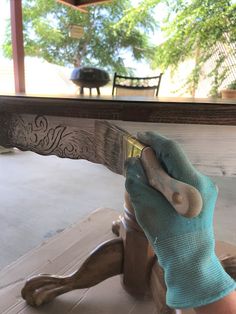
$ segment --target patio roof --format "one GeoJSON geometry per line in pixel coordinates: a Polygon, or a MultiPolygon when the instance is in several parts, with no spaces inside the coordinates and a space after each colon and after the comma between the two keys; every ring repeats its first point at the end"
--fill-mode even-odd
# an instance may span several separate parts
{"type": "Polygon", "coordinates": [[[56,1],[72,7],[81,11],[82,12],[87,12],[85,8],[90,5],[99,4],[111,1],[112,0],[56,0],[56,1]]]}

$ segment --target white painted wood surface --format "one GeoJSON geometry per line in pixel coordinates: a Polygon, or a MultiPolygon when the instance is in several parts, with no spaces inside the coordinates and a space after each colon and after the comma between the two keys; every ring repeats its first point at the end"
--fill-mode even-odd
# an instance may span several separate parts
{"type": "Polygon", "coordinates": [[[208,175],[223,176],[236,176],[236,126],[212,125],[177,124],[159,123],[148,123],[121,121],[115,121],[115,124],[123,128],[133,135],[137,136],[137,132],[154,131],[169,138],[177,141],[182,147],[191,161],[199,170],[208,175]]]}

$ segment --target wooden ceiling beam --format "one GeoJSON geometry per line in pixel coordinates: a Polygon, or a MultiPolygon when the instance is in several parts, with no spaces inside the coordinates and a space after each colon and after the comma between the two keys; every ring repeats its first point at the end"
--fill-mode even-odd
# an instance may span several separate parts
{"type": "Polygon", "coordinates": [[[100,4],[109,2],[112,0],[58,0],[56,1],[69,6],[79,10],[83,12],[87,12],[84,8],[90,5],[100,4]]]}
{"type": "Polygon", "coordinates": [[[78,10],[84,13],[88,13],[86,12],[88,11],[82,8],[78,7],[76,3],[77,3],[76,0],[57,0],[57,2],[61,3],[68,6],[78,10]]]}
{"type": "Polygon", "coordinates": [[[77,6],[86,6],[98,4],[103,3],[110,2],[110,0],[75,0],[77,6]]]}

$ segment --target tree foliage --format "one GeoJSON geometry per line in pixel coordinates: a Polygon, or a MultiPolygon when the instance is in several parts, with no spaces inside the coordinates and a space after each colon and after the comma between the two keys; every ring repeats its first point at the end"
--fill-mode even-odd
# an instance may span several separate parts
{"type": "MultiPolygon", "coordinates": [[[[24,38],[25,54],[29,56],[34,56],[41,57],[48,61],[61,65],[76,64],[97,66],[105,68],[109,71],[117,71],[124,74],[130,71],[124,65],[124,52],[129,51],[135,60],[150,60],[153,51],[153,47],[150,43],[148,34],[156,28],[156,23],[151,11],[149,9],[143,16],[136,20],[131,19],[126,21],[120,28],[117,24],[122,20],[132,7],[130,0],[115,0],[107,4],[92,6],[88,7],[88,13],[83,13],[56,2],[56,0],[23,0],[24,38]],[[75,25],[82,26],[84,30],[83,38],[77,39],[69,38],[69,29],[70,25],[75,25]]],[[[12,52],[10,39],[8,28],[8,32],[3,49],[6,57],[11,57],[12,52]]]]}
{"type": "Polygon", "coordinates": [[[226,40],[226,34],[228,34],[231,41],[235,41],[236,37],[236,5],[231,3],[229,0],[192,0],[190,5],[187,0],[184,6],[181,0],[181,7],[178,11],[174,19],[170,22],[166,21],[166,25],[163,28],[166,34],[167,39],[158,49],[154,59],[156,64],[160,65],[164,68],[175,65],[189,57],[194,57],[196,51],[200,49],[202,54],[207,57],[210,48],[212,48],[218,41],[225,42],[226,40]]]}
{"type": "Polygon", "coordinates": [[[166,20],[163,30],[166,36],[165,42],[157,48],[153,60],[153,67],[161,67],[163,70],[171,67],[174,71],[180,63],[190,58],[195,59],[195,66],[191,75],[188,79],[189,85],[194,92],[198,84],[202,68],[212,56],[218,54],[218,58],[215,61],[215,66],[209,76],[213,76],[213,83],[215,86],[212,90],[216,96],[217,90],[217,85],[220,86],[224,77],[223,72],[226,76],[226,69],[222,69],[221,76],[219,73],[219,64],[222,65],[222,56],[217,49],[217,44],[222,43],[236,43],[236,4],[229,0],[179,0],[176,4],[171,3],[172,7],[172,12],[175,11],[175,16],[166,20]]]}
{"type": "MultiPolygon", "coordinates": [[[[144,15],[148,11],[149,7],[154,7],[160,4],[165,4],[167,13],[161,24],[161,29],[164,40],[162,44],[157,44],[153,57],[152,64],[153,68],[160,68],[164,72],[167,68],[171,68],[173,73],[177,70],[179,65],[183,62],[189,59],[195,60],[195,66],[192,72],[186,81],[186,84],[192,92],[197,88],[203,67],[212,56],[218,54],[218,57],[209,76],[212,80],[213,88],[212,86],[213,95],[217,90],[217,86],[219,87],[227,73],[227,69],[223,69],[224,63],[222,59],[225,56],[217,50],[217,44],[222,43],[229,44],[236,43],[236,0],[142,0],[137,10],[131,10],[125,20],[134,20],[139,18],[140,12],[144,15]]],[[[156,11],[158,16],[158,9],[156,11]]]]}

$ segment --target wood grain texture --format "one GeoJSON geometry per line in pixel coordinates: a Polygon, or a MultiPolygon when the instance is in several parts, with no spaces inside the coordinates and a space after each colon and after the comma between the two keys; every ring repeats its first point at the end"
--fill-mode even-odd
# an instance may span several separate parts
{"type": "MultiPolygon", "coordinates": [[[[157,123],[148,123],[143,125],[127,122],[125,129],[132,133],[137,133],[137,131],[155,130],[177,141],[181,144],[195,166],[207,174],[222,175],[236,175],[235,152],[234,146],[236,118],[235,120],[236,106],[232,103],[225,103],[221,102],[211,103],[204,102],[192,103],[187,101],[179,103],[167,101],[150,102],[138,102],[133,100],[127,104],[125,100],[103,100],[83,99],[85,100],[27,97],[0,97],[0,144],[7,146],[16,146],[23,150],[30,150],[47,155],[54,154],[61,157],[76,158],[85,158],[92,161],[97,161],[93,154],[94,119],[102,119],[159,122],[171,122],[171,124],[157,123]],[[182,125],[179,123],[208,124],[207,126],[186,124],[182,125]],[[219,126],[210,124],[232,124],[232,126],[219,126]],[[86,118],[80,123],[81,118],[86,118]]],[[[27,276],[39,272],[55,273],[58,268],[63,276],[66,271],[70,272],[74,265],[78,270],[78,265],[85,256],[77,257],[75,253],[82,248],[88,253],[91,244],[98,235],[94,233],[88,234],[78,246],[73,242],[78,236],[74,234],[75,239],[71,241],[70,248],[75,244],[71,251],[66,250],[59,259],[53,256],[57,263],[52,263],[50,259],[44,260],[43,265],[38,264],[38,260],[42,260],[42,255],[38,255],[36,260],[31,261],[32,266],[38,266],[28,273],[29,269],[22,267],[21,272],[5,285],[3,282],[0,296],[4,302],[2,312],[6,311],[10,313],[27,313],[27,308],[19,297],[19,287],[24,279],[24,274],[27,270],[27,276]],[[9,294],[9,290],[16,288],[13,300],[9,294]],[[86,249],[80,244],[86,242],[86,249]]],[[[80,290],[78,299],[71,305],[63,303],[64,309],[62,313],[73,313],[75,308],[81,310],[81,300],[85,297],[86,291],[80,290]]],[[[132,304],[127,313],[139,313],[139,309],[132,304]]],[[[61,313],[62,305],[58,303],[51,313],[61,313]]],[[[131,247],[135,244],[136,238],[131,235],[130,239],[131,247]]],[[[125,122],[115,121],[123,128],[125,122]]],[[[148,255],[148,251],[144,249],[144,256],[148,255]]],[[[122,238],[127,241],[126,235],[122,238]]],[[[96,298],[92,298],[92,304],[96,298]]],[[[103,239],[99,238],[99,243],[103,239]]]]}
{"type": "MultiPolygon", "coordinates": [[[[118,215],[114,210],[108,209],[102,209],[95,212],[90,216],[81,222],[72,226],[31,251],[4,269],[0,271],[0,279],[1,283],[0,292],[0,313],[9,314],[33,314],[37,313],[58,314],[74,314],[78,313],[85,314],[97,313],[102,314],[141,314],[145,313],[152,314],[158,314],[154,303],[150,300],[142,300],[136,299],[127,294],[121,285],[119,275],[105,281],[94,287],[87,289],[76,290],[59,297],[49,304],[45,304],[42,308],[35,309],[27,305],[25,301],[20,297],[20,291],[23,286],[26,279],[30,276],[41,273],[54,273],[58,275],[65,275],[78,269],[81,264],[89,253],[94,248],[101,242],[114,238],[111,231],[110,224],[111,221],[117,219],[118,215]]],[[[219,242],[216,247],[218,255],[234,255],[236,252],[236,247],[227,243],[219,242]]],[[[182,314],[190,314],[195,313],[191,310],[185,310],[182,314]]]]}
{"type": "MultiPolygon", "coordinates": [[[[95,154],[94,139],[94,119],[85,119],[72,117],[52,116],[25,114],[13,114],[5,113],[0,115],[0,145],[7,147],[15,146],[22,150],[30,150],[45,155],[49,155],[53,154],[58,156],[77,159],[81,158],[94,162],[100,162],[95,154]]],[[[176,141],[180,144],[195,167],[199,170],[208,175],[223,176],[236,176],[236,126],[204,125],[177,124],[159,123],[150,123],[119,121],[112,121],[116,125],[124,129],[132,135],[137,136],[137,132],[154,131],[176,141]]]]}
{"type": "Polygon", "coordinates": [[[80,268],[75,272],[67,276],[46,275],[42,274],[28,279],[21,292],[22,296],[30,306],[40,306],[51,301],[60,295],[78,289],[90,288],[111,277],[121,274],[123,271],[123,242],[120,238],[108,240],[97,247],[95,249],[82,264],[80,268]]]}
{"type": "Polygon", "coordinates": [[[16,96],[0,96],[0,145],[7,147],[16,146],[23,150],[31,150],[44,155],[54,154],[61,157],[76,158],[83,158],[96,162],[94,154],[94,119],[109,119],[129,132],[135,135],[139,131],[154,130],[180,143],[194,165],[200,170],[210,175],[229,176],[236,176],[235,142],[236,106],[232,101],[223,102],[222,100],[215,101],[207,99],[202,100],[176,99],[159,99],[155,102],[152,98],[144,101],[140,99],[104,98],[68,98],[16,96]],[[133,122],[138,121],[148,121],[149,123],[133,122]],[[162,123],[151,123],[149,121],[156,121],[162,123]]]}
{"type": "Polygon", "coordinates": [[[125,289],[131,294],[139,297],[150,296],[149,282],[151,269],[155,259],[155,255],[144,233],[138,224],[135,215],[134,210],[130,201],[128,193],[126,191],[125,196],[125,212],[124,216],[121,220],[120,235],[123,240],[124,246],[124,257],[123,276],[122,281],[125,289]]]}
{"type": "Polygon", "coordinates": [[[103,119],[133,121],[150,122],[181,123],[204,124],[236,125],[236,104],[235,100],[225,100],[178,98],[157,98],[113,97],[66,97],[64,96],[52,97],[16,95],[12,96],[0,96],[0,112],[30,113],[38,115],[51,115],[75,117],[86,118],[103,119]]]}
{"type": "Polygon", "coordinates": [[[223,176],[236,176],[236,126],[205,125],[176,124],[160,123],[152,123],[130,122],[118,121],[114,123],[136,137],[138,132],[154,131],[179,143],[195,167],[199,170],[208,175],[223,176]]]}
{"type": "Polygon", "coordinates": [[[72,226],[49,240],[41,246],[34,249],[6,268],[0,271],[0,278],[1,282],[0,293],[0,313],[9,314],[32,314],[36,313],[59,314],[73,314],[77,313],[86,314],[96,313],[105,314],[111,313],[116,314],[144,314],[142,313],[156,314],[155,305],[151,300],[138,300],[128,295],[122,287],[120,281],[120,276],[113,277],[94,287],[87,289],[76,290],[61,296],[56,299],[52,303],[46,304],[41,308],[37,309],[27,305],[20,295],[20,291],[24,284],[26,278],[41,273],[53,273],[62,276],[77,270],[88,255],[99,243],[115,237],[111,231],[111,221],[118,218],[118,213],[110,209],[102,209],[97,211],[81,222],[72,226]]]}

